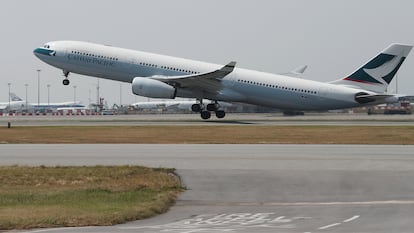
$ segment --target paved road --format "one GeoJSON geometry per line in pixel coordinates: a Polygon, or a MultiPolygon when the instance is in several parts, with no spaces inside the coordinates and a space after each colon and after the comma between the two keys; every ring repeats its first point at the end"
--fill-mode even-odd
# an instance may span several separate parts
{"type": "Polygon", "coordinates": [[[204,232],[287,232],[291,233],[320,232],[338,232],[342,233],[361,232],[413,232],[414,225],[414,146],[332,145],[1,145],[1,164],[56,165],[137,164],[151,166],[176,167],[189,190],[182,194],[174,207],[167,213],[154,218],[110,227],[68,228],[35,230],[31,232],[204,232]]]}
{"type": "Polygon", "coordinates": [[[355,114],[313,114],[302,116],[287,117],[280,114],[245,114],[229,113],[225,119],[218,120],[214,118],[206,121],[201,119],[197,114],[151,114],[129,115],[103,116],[12,116],[8,117],[4,116],[0,117],[0,125],[7,126],[7,122],[11,122],[12,126],[55,126],[68,125],[72,126],[76,125],[83,126],[118,125],[211,125],[302,125],[380,125],[391,125],[414,126],[414,115],[377,115],[355,114]]]}

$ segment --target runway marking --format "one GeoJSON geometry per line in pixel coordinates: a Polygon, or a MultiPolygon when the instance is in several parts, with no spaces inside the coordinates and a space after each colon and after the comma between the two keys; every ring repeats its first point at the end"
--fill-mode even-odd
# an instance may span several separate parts
{"type": "Polygon", "coordinates": [[[118,229],[130,229],[134,230],[143,229],[150,229],[157,230],[160,232],[183,232],[187,233],[200,232],[227,232],[240,231],[249,229],[250,232],[260,228],[283,229],[292,229],[296,228],[295,222],[302,220],[308,220],[312,218],[300,216],[296,217],[277,216],[275,212],[267,212],[265,213],[241,213],[219,214],[212,214],[198,215],[194,217],[177,221],[175,222],[159,225],[120,227],[118,229]]]}
{"type": "Polygon", "coordinates": [[[345,223],[347,223],[357,219],[361,216],[358,215],[356,215],[352,217],[343,221],[345,223]]]}
{"type": "Polygon", "coordinates": [[[340,223],[335,223],[333,224],[332,224],[318,228],[319,230],[323,230],[334,227],[342,224],[340,223]]]}
{"type": "Polygon", "coordinates": [[[343,223],[348,223],[359,218],[360,216],[361,215],[356,215],[352,217],[342,221],[342,223],[335,223],[328,225],[317,228],[320,230],[323,230],[331,228],[337,226],[341,225],[343,223]]]}
{"type": "Polygon", "coordinates": [[[177,202],[176,206],[328,206],[351,205],[410,205],[414,204],[414,200],[388,200],[384,201],[363,201],[341,202],[294,202],[290,203],[280,202],[209,202],[187,201],[181,201],[177,202]]]}

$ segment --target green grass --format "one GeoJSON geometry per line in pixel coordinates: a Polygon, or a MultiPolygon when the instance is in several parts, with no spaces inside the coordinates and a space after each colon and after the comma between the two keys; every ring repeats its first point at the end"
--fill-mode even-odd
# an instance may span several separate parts
{"type": "Polygon", "coordinates": [[[154,169],[135,166],[87,167],[24,167],[12,166],[10,167],[0,167],[0,230],[21,229],[45,227],[98,225],[111,225],[149,217],[166,211],[174,201],[177,194],[183,190],[172,169],[154,169]]]}

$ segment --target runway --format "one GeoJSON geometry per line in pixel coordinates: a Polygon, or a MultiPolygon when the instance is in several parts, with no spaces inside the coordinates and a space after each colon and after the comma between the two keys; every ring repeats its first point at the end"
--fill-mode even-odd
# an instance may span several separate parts
{"type": "Polygon", "coordinates": [[[1,164],[38,165],[91,165],[136,164],[157,167],[175,167],[188,189],[179,198],[175,206],[167,213],[153,218],[110,227],[67,228],[34,230],[29,232],[203,232],[287,232],[291,233],[320,232],[412,232],[414,211],[414,146],[362,145],[118,145],[2,145],[0,158],[1,164]]]}
{"type": "Polygon", "coordinates": [[[223,119],[210,118],[210,120],[202,120],[198,114],[149,114],[97,116],[0,116],[0,125],[7,126],[8,122],[13,126],[99,126],[126,125],[131,126],[154,125],[334,125],[393,126],[414,126],[414,115],[377,115],[355,114],[334,114],[330,113],[318,114],[314,113],[303,116],[284,116],[279,113],[264,113],[260,114],[254,113],[250,114],[230,113],[223,119]]]}

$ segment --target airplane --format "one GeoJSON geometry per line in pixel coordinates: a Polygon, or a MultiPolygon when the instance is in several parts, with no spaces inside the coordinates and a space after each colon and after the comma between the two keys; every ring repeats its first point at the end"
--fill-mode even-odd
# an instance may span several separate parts
{"type": "Polygon", "coordinates": [[[71,102],[49,103],[29,103],[18,96],[14,93],[10,93],[10,106],[9,108],[9,103],[7,102],[0,103],[0,110],[4,110],[8,109],[10,111],[17,111],[30,110],[39,111],[43,110],[48,109],[55,111],[62,108],[70,108],[75,110],[79,109],[83,110],[87,107],[79,102],[80,101],[75,102],[71,102]]]}
{"type": "Polygon", "coordinates": [[[53,41],[33,50],[34,55],[47,64],[63,70],[64,77],[63,84],[69,85],[68,75],[72,73],[131,83],[133,93],[137,95],[152,98],[174,99],[175,97],[192,98],[197,99],[197,103],[192,105],[192,111],[200,113],[202,119],[209,119],[213,111],[218,119],[225,117],[225,112],[221,108],[218,101],[246,103],[276,108],[284,110],[327,110],[340,109],[395,102],[406,96],[386,93],[389,84],[411,50],[413,45],[395,44],[390,45],[351,74],[338,80],[326,83],[299,78],[295,75],[285,74],[275,74],[239,68],[235,68],[237,62],[233,61],[225,65],[221,65],[133,50],[86,42],[74,41],[53,41]],[[204,104],[203,99],[211,100],[210,104],[204,104]]]}
{"type": "Polygon", "coordinates": [[[0,105],[0,110],[3,112],[7,110],[10,111],[16,111],[26,109],[26,101],[23,100],[14,93],[10,93],[10,103],[8,102],[1,102],[0,105]]]}
{"type": "Polygon", "coordinates": [[[86,109],[86,106],[80,103],[82,102],[78,101],[75,101],[77,102],[69,102],[51,103],[38,103],[40,104],[35,103],[29,104],[35,111],[39,111],[47,109],[53,110],[54,111],[62,108],[81,109],[86,109]]]}

